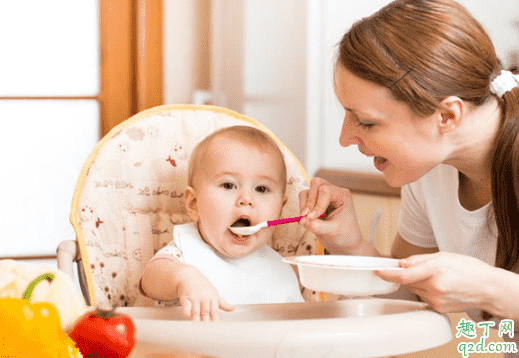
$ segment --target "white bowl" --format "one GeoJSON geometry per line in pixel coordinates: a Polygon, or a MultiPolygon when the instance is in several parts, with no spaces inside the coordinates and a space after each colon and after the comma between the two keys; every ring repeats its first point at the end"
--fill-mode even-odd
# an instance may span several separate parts
{"type": "Polygon", "coordinates": [[[349,296],[369,296],[379,294],[387,294],[397,290],[400,284],[383,280],[374,274],[374,270],[400,270],[403,268],[398,267],[398,260],[389,258],[356,256],[338,255],[311,255],[309,256],[297,256],[285,257],[283,260],[298,267],[301,284],[307,288],[317,291],[325,292],[349,296]]]}

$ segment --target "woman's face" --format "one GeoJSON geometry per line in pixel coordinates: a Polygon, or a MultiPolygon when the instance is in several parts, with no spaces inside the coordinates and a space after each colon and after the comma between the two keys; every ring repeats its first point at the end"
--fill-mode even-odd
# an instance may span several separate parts
{"type": "Polygon", "coordinates": [[[341,146],[357,145],[360,152],[368,156],[374,156],[374,166],[383,173],[387,182],[392,186],[398,187],[416,180],[447,158],[437,124],[441,117],[440,111],[436,111],[432,116],[425,118],[418,118],[405,103],[394,100],[389,89],[357,77],[343,67],[339,65],[336,72],[335,81],[335,89],[337,97],[342,106],[345,110],[345,114],[340,139],[341,146]]]}

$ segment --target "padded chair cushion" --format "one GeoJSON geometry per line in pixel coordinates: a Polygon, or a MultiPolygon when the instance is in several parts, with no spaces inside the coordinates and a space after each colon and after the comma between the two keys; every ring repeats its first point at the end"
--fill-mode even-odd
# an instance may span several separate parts
{"type": "MultiPolygon", "coordinates": [[[[284,155],[287,167],[287,202],[282,213],[283,217],[297,216],[299,212],[298,193],[308,187],[308,178],[299,162],[289,151],[268,129],[251,119],[228,110],[210,106],[181,106],[169,105],[156,107],[138,114],[116,127],[100,141],[85,163],[76,188],[72,205],[71,220],[76,232],[84,264],[91,305],[102,304],[125,306],[155,305],[152,301],[139,294],[137,286],[139,277],[145,264],[157,251],[171,240],[173,226],[190,221],[184,209],[183,193],[187,183],[187,171],[189,156],[194,147],[208,135],[219,128],[236,125],[248,125],[257,127],[271,135],[279,144],[284,155]]],[[[286,256],[316,253],[317,245],[315,237],[297,224],[278,225],[270,245],[282,255],[286,256]]],[[[303,292],[305,300],[318,300],[318,295],[313,292],[303,292]]]]}

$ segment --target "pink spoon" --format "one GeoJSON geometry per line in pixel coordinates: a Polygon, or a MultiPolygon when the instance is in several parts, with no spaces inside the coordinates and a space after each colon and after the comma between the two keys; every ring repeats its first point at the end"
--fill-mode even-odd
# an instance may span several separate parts
{"type": "MultiPolygon", "coordinates": [[[[299,221],[304,216],[298,216],[298,217],[275,220],[263,222],[253,226],[237,227],[228,227],[232,232],[238,235],[246,236],[251,235],[263,228],[271,227],[272,226],[282,224],[299,221]]],[[[324,217],[325,215],[324,213],[319,217],[324,217]]]]}

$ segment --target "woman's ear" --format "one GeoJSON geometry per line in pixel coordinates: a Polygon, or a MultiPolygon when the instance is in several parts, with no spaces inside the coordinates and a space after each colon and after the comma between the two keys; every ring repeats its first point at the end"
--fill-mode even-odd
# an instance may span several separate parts
{"type": "Polygon", "coordinates": [[[465,105],[462,100],[458,97],[454,96],[450,96],[445,98],[440,104],[440,109],[439,111],[440,115],[438,119],[437,125],[441,134],[445,134],[450,132],[454,130],[460,126],[462,122],[463,117],[465,110],[465,105]]]}
{"type": "Polygon", "coordinates": [[[185,207],[188,215],[193,222],[198,222],[199,218],[197,206],[196,192],[194,188],[190,186],[187,186],[184,193],[185,201],[185,207]]]}

